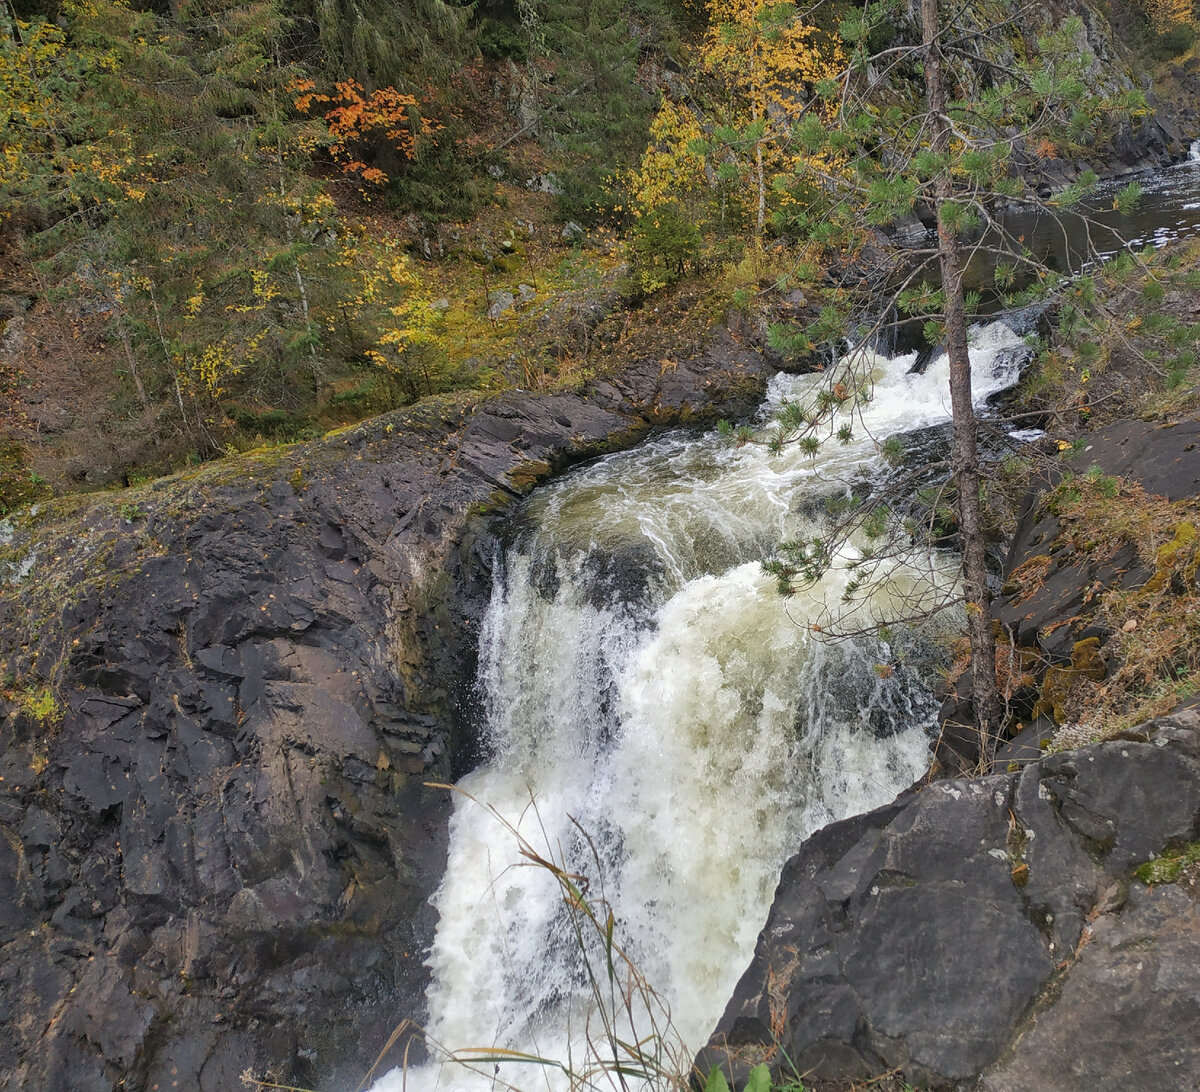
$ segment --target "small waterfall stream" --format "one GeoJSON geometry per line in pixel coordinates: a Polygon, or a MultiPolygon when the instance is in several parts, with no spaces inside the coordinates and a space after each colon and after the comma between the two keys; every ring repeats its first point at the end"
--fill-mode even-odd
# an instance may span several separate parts
{"type": "MultiPolygon", "coordinates": [[[[830,644],[813,638],[809,625],[824,602],[840,598],[855,549],[851,545],[818,586],[789,600],[780,599],[759,563],[780,540],[812,534],[812,514],[826,498],[884,473],[876,442],[950,419],[945,357],[912,375],[910,355],[874,359],[874,391],[849,444],[826,443],[814,459],[794,447],[775,457],[757,444],[733,448],[715,435],[672,434],[566,474],[525,501],[511,547],[497,562],[493,595],[481,640],[479,681],[486,707],[489,761],[464,779],[452,821],[447,874],[434,900],[441,920],[431,952],[428,1033],[441,1049],[501,1048],[564,1061],[580,1058],[589,1020],[587,990],[557,884],[543,869],[522,867],[516,839],[490,807],[538,848],[588,875],[614,908],[616,937],[669,1006],[679,1039],[692,1051],[703,1044],[751,953],[783,862],[806,836],[830,821],[886,802],[925,771],[936,710],[925,680],[907,666],[882,679],[875,668],[891,654],[877,641],[830,644]]],[[[1200,170],[1192,162],[1144,178],[1145,210],[1125,224],[1119,244],[1157,245],[1196,232],[1200,219],[1200,170]]],[[[512,1063],[482,1072],[432,1063],[378,1080],[374,1091],[567,1087],[560,1071],[512,1063]]],[[[978,402],[1014,383],[1027,349],[1011,318],[973,330],[972,367],[978,402]]],[[[895,575],[916,587],[954,580],[954,559],[924,552],[895,575]]],[[[766,422],[784,399],[805,401],[817,378],[778,376],[760,415],[766,422]]]]}

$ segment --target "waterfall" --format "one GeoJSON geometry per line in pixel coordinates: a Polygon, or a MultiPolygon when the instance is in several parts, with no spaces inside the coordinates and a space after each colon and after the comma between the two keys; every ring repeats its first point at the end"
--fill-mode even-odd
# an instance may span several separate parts
{"type": "Polygon", "coordinates": [[[1196,139],[1191,144],[1189,148],[1189,159],[1193,162],[1200,162],[1200,139],[1196,139]]]}
{"type": "MultiPolygon", "coordinates": [[[[814,457],[792,448],[772,457],[762,445],[731,446],[714,435],[671,434],[579,469],[535,492],[523,508],[520,528],[498,567],[480,644],[480,686],[486,708],[490,761],[464,779],[451,823],[448,871],[434,900],[441,920],[430,955],[429,1036],[444,1049],[498,1047],[560,1060],[580,1058],[588,1020],[588,996],[559,888],[545,869],[522,866],[515,837],[491,808],[542,852],[560,856],[604,894],[613,908],[616,936],[670,1008],[674,1029],[691,1050],[703,1044],[751,953],[783,863],[809,833],[836,819],[885,803],[925,772],[937,707],[919,671],[907,666],[881,671],[895,651],[877,639],[834,644],[815,638],[810,624],[825,603],[841,598],[857,548],[850,544],[818,585],[790,599],[781,598],[759,564],[779,540],[812,532],[814,506],[858,479],[882,474],[876,443],[888,435],[949,420],[948,367],[944,357],[912,376],[911,357],[872,357],[874,393],[848,444],[827,443],[814,457]]],[[[1011,325],[997,321],[973,330],[972,366],[979,400],[1012,384],[1029,350],[1011,325]]],[[[375,1090],[491,1087],[492,1074],[432,1064],[381,1078],[375,1090]]],[[[911,588],[954,581],[954,559],[920,550],[894,575],[911,588]]],[[[522,1089],[566,1087],[561,1074],[541,1066],[504,1064],[500,1079],[522,1089]]],[[[771,383],[763,424],[785,399],[803,400],[820,378],[779,376],[771,383]]]]}

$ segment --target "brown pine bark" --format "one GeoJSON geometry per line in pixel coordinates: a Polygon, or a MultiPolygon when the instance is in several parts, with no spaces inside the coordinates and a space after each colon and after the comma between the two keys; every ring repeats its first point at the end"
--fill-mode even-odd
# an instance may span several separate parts
{"type": "MultiPolygon", "coordinates": [[[[979,736],[981,768],[990,766],[1003,715],[1003,704],[995,679],[995,638],[992,624],[980,490],[981,481],[977,443],[977,426],[973,408],[960,244],[955,231],[942,223],[941,210],[954,198],[953,181],[945,169],[936,176],[934,197],[938,216],[938,248],[945,304],[945,333],[949,367],[952,415],[952,458],[963,553],[963,579],[971,653],[974,716],[979,736]]],[[[951,128],[947,117],[937,0],[921,0],[925,80],[932,149],[943,156],[951,149],[951,128]]]]}

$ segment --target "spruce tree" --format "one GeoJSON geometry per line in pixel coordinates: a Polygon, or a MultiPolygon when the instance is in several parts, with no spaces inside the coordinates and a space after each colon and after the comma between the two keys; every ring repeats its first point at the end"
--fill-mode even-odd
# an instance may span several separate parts
{"type": "Polygon", "coordinates": [[[452,76],[463,59],[471,54],[475,41],[469,20],[470,8],[439,0],[406,0],[402,4],[385,0],[287,0],[283,10],[295,23],[299,40],[310,50],[315,47],[320,50],[319,66],[325,75],[334,79],[354,79],[370,90],[391,85],[406,91],[420,91],[428,81],[441,82],[452,76]]]}
{"type": "Polygon", "coordinates": [[[544,134],[558,150],[561,213],[565,219],[593,221],[615,203],[611,190],[611,180],[634,161],[645,145],[652,105],[648,92],[638,83],[639,41],[626,7],[617,0],[545,0],[539,7],[540,41],[553,70],[553,79],[547,88],[544,134]]]}

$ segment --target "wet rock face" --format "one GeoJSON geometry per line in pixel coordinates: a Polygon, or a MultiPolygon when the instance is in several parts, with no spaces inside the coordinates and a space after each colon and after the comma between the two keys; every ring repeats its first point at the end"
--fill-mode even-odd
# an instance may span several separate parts
{"type": "Polygon", "coordinates": [[[904,1079],[932,1088],[1095,1090],[1126,1087],[1191,1088],[1200,1060],[1194,1029],[1200,1019],[1200,922],[1195,903],[1174,886],[1147,890],[1131,878],[1135,865],[1200,832],[1200,714],[1186,713],[1147,725],[1141,741],[1115,741],[1045,758],[1018,773],[934,784],[914,796],[819,831],[787,864],[754,957],[697,1065],[702,1073],[719,1064],[736,1082],[761,1060],[788,1074],[788,1064],[818,1080],[857,1081],[897,1069],[904,1079]]]}
{"type": "MultiPolygon", "coordinates": [[[[234,1089],[244,1069],[308,1087],[355,1088],[403,1015],[419,1015],[426,978],[422,960],[436,922],[427,901],[444,868],[449,794],[424,783],[447,780],[471,765],[477,753],[471,689],[477,622],[486,604],[493,548],[486,517],[567,461],[637,437],[654,420],[704,412],[766,377],[762,359],[744,351],[719,368],[693,370],[690,396],[672,375],[667,410],[654,383],[575,396],[504,396],[478,405],[461,396],[418,406],[283,454],[218,464],[16,532],[0,576],[29,571],[20,582],[0,585],[0,660],[10,701],[0,700],[0,1000],[9,1033],[0,1037],[0,1090],[234,1089]],[[25,700],[46,687],[55,695],[53,709],[25,700]]],[[[384,1066],[401,1060],[402,1039],[384,1066]]]]}

